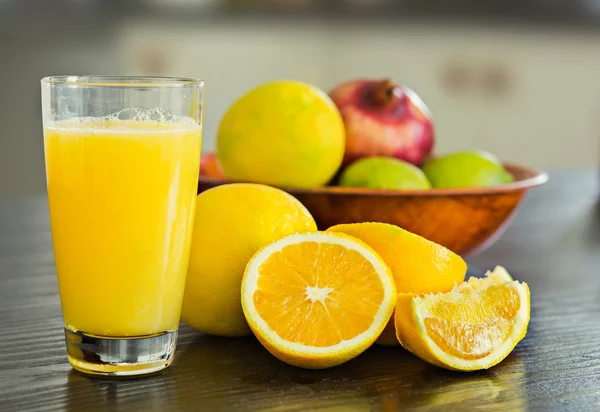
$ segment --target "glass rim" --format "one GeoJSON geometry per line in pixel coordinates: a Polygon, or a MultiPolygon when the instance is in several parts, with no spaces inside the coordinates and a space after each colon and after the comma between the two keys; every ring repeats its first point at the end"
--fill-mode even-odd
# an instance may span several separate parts
{"type": "Polygon", "coordinates": [[[149,88],[180,87],[203,87],[204,81],[200,79],[181,77],[155,76],[130,76],[108,75],[60,75],[56,76],[48,76],[41,79],[41,83],[52,85],[82,87],[117,87],[134,88],[138,87],[149,88]]]}

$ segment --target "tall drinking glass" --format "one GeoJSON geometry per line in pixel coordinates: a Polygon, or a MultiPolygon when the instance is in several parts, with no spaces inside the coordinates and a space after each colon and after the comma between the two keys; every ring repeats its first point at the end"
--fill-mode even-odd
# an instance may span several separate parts
{"type": "Polygon", "coordinates": [[[165,368],[173,361],[189,254],[197,188],[201,142],[203,81],[175,78],[95,76],[60,76],[42,79],[42,103],[47,183],[53,243],[69,361],[74,369],[88,374],[122,376],[153,373],[165,368]]]}

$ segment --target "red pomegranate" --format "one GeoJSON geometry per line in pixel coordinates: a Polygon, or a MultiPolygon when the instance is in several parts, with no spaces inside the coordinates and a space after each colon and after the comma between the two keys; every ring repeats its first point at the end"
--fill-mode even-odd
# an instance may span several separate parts
{"type": "Polygon", "coordinates": [[[338,85],[329,94],[341,113],[346,127],[346,148],[344,165],[365,156],[390,156],[409,162],[415,165],[421,165],[433,149],[434,135],[430,112],[424,103],[411,89],[394,83],[390,80],[370,80],[360,79],[338,85]]]}

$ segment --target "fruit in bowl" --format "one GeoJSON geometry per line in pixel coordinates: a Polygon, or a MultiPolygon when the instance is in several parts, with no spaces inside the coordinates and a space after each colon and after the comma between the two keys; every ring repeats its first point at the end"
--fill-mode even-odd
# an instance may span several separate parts
{"type": "Polygon", "coordinates": [[[375,156],[360,159],[354,162],[346,168],[342,173],[339,180],[339,185],[345,187],[351,187],[381,189],[430,189],[431,185],[423,172],[415,166],[409,163],[393,158],[375,156]]]}
{"type": "Polygon", "coordinates": [[[255,182],[281,188],[299,199],[313,215],[319,229],[345,223],[378,222],[394,224],[444,246],[458,254],[473,253],[489,245],[506,227],[528,189],[541,184],[548,180],[545,173],[519,165],[503,164],[493,155],[482,151],[460,152],[439,156],[430,156],[434,141],[433,128],[429,112],[421,100],[409,89],[389,81],[357,80],[344,83],[332,90],[331,97],[314,86],[292,81],[271,82],[257,87],[234,102],[222,119],[217,138],[217,156],[224,178],[205,173],[200,175],[199,192],[229,182],[255,182]]]}
{"type": "Polygon", "coordinates": [[[507,172],[498,158],[489,152],[479,151],[466,151],[451,153],[443,156],[428,160],[423,167],[424,172],[434,188],[455,188],[486,187],[510,183],[514,181],[513,176],[507,172]]]}
{"type": "Polygon", "coordinates": [[[452,153],[429,159],[421,169],[409,163],[390,157],[377,156],[362,158],[349,165],[341,172],[338,184],[344,187],[350,187],[380,189],[404,189],[408,190],[438,188],[467,188],[488,187],[510,183],[514,181],[513,175],[508,173],[498,158],[489,152],[477,150],[452,153]]]}
{"type": "Polygon", "coordinates": [[[200,175],[218,179],[222,179],[226,177],[223,174],[216,154],[212,153],[208,153],[201,156],[200,165],[200,175]]]}
{"type": "Polygon", "coordinates": [[[407,87],[395,83],[388,79],[382,80],[360,79],[346,82],[335,87],[329,94],[341,113],[346,128],[346,144],[344,164],[348,164],[360,158],[370,156],[383,156],[394,157],[416,165],[422,164],[432,150],[434,143],[434,131],[430,112],[419,96],[407,87]]]}
{"type": "Polygon", "coordinates": [[[315,187],[327,184],[339,169],[344,153],[345,139],[344,127],[340,113],[327,94],[312,85],[295,81],[277,81],[258,86],[235,101],[222,118],[217,134],[217,153],[224,175],[231,180],[250,182],[289,187],[315,187]]]}

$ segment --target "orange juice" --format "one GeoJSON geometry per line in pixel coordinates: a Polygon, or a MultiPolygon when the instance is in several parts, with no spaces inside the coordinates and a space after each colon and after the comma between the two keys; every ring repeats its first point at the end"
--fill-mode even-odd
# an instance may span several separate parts
{"type": "Polygon", "coordinates": [[[177,330],[187,269],[196,196],[201,142],[201,126],[186,118],[167,121],[120,120],[111,117],[102,119],[78,119],[47,124],[44,129],[44,136],[49,205],[56,265],[65,327],[75,332],[112,337],[144,336],[177,330]]]}

